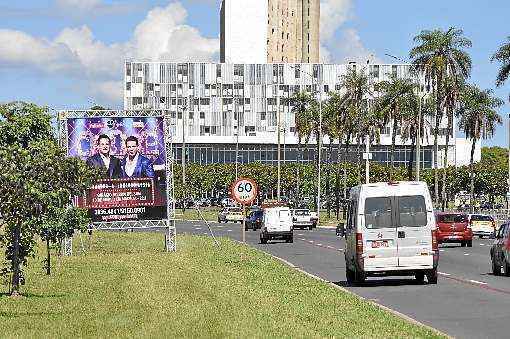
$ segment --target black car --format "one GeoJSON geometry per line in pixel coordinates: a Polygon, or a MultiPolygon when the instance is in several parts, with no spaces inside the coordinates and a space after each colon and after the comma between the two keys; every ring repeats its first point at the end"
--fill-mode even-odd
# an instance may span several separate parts
{"type": "Polygon", "coordinates": [[[499,229],[496,235],[496,238],[491,248],[490,252],[492,267],[492,271],[494,275],[501,275],[502,273],[506,276],[510,276],[510,224],[505,222],[499,229]]]}
{"type": "Polygon", "coordinates": [[[262,223],[263,211],[261,210],[252,210],[246,219],[245,228],[246,230],[251,229],[254,231],[261,228],[262,223]]]}

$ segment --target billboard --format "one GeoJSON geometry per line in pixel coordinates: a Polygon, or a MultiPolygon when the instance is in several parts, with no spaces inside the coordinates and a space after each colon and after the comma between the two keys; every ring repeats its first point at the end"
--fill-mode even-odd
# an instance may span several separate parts
{"type": "Polygon", "coordinates": [[[67,142],[68,156],[79,157],[85,161],[90,166],[101,168],[103,172],[103,178],[90,187],[83,196],[77,198],[77,205],[87,209],[93,222],[141,221],[146,220],[162,220],[168,218],[167,211],[166,155],[164,122],[162,117],[84,117],[67,119],[67,142]]]}

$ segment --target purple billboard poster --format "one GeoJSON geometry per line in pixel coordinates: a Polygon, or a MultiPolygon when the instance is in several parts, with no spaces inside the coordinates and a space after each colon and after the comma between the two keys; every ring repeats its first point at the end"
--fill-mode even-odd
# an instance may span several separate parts
{"type": "Polygon", "coordinates": [[[162,117],[95,117],[93,118],[71,118],[67,120],[68,142],[68,156],[79,157],[87,162],[89,166],[103,168],[103,178],[87,190],[84,196],[77,199],[78,206],[88,209],[93,222],[139,221],[144,220],[161,220],[167,218],[165,137],[162,117]]]}

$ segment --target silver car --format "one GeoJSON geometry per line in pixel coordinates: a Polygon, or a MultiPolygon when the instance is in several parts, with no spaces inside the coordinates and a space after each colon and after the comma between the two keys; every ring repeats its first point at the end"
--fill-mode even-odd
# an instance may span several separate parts
{"type": "Polygon", "coordinates": [[[492,266],[492,271],[494,275],[501,275],[502,273],[506,276],[510,276],[510,224],[505,222],[499,229],[496,235],[496,238],[494,242],[490,251],[492,266]]]}

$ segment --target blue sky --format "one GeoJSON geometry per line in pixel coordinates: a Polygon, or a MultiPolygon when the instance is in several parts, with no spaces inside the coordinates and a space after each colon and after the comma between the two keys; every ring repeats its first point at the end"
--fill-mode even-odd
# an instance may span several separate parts
{"type": "MultiPolygon", "coordinates": [[[[0,76],[3,80],[0,101],[25,100],[55,108],[86,108],[95,103],[114,108],[122,108],[122,63],[125,58],[137,58],[173,61],[187,59],[191,60],[218,61],[219,0],[145,1],[81,0],[27,0],[22,2],[0,2],[0,76]]],[[[469,0],[430,0],[426,2],[395,0],[390,1],[322,0],[322,44],[330,62],[342,62],[348,59],[361,60],[369,58],[385,62],[394,62],[384,54],[392,54],[406,59],[413,45],[412,38],[422,29],[446,28],[453,26],[463,29],[466,36],[474,42],[470,52],[473,59],[472,82],[483,88],[493,88],[498,66],[490,62],[490,57],[510,33],[507,17],[510,12],[510,0],[495,0],[487,3],[469,0]]],[[[508,98],[510,82],[494,92],[507,102],[500,112],[505,119],[505,126],[499,127],[495,137],[483,144],[506,146],[508,138],[508,98]]]]}

